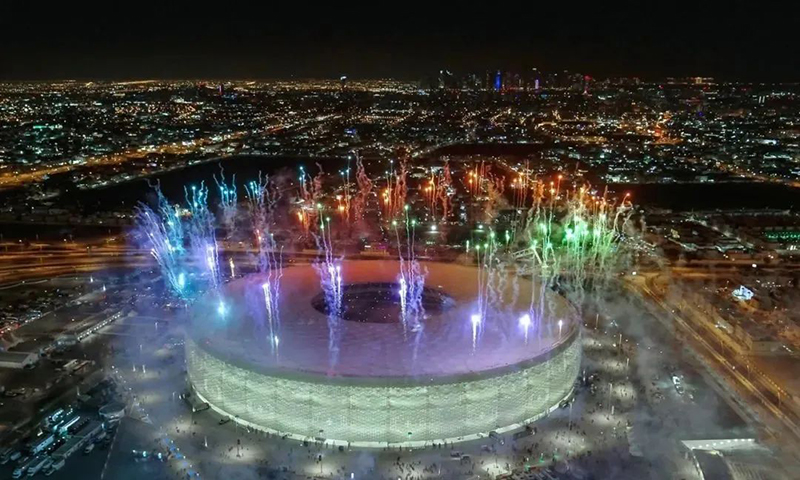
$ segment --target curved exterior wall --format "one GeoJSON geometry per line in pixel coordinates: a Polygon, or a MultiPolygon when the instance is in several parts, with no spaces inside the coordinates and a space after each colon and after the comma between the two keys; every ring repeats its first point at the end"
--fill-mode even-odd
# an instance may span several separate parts
{"type": "Polygon", "coordinates": [[[188,375],[195,391],[217,411],[253,427],[299,438],[318,437],[365,446],[385,446],[386,442],[401,443],[448,440],[453,441],[475,438],[476,434],[516,427],[544,415],[570,393],[579,371],[581,351],[577,329],[569,339],[544,357],[500,371],[486,372],[455,378],[438,379],[429,383],[388,379],[328,378],[319,376],[264,373],[229,363],[201,348],[191,338],[186,341],[188,375]]]}

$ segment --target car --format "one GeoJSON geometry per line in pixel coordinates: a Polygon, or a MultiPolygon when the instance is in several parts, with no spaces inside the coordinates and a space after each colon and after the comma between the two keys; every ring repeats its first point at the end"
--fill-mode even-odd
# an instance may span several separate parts
{"type": "Polygon", "coordinates": [[[45,471],[45,475],[48,476],[52,475],[55,472],[61,469],[65,464],[65,460],[63,458],[58,461],[53,463],[52,464],[49,469],[45,471]]]}
{"type": "Polygon", "coordinates": [[[84,454],[88,454],[92,452],[94,448],[94,443],[91,443],[87,445],[84,450],[84,454]]]}
{"type": "Polygon", "coordinates": [[[11,448],[6,448],[0,455],[0,464],[5,464],[9,461],[11,456],[14,452],[15,451],[11,448]]]}

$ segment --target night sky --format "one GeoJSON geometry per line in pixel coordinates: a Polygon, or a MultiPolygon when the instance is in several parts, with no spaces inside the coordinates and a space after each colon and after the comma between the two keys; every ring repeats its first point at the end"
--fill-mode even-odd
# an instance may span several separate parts
{"type": "Polygon", "coordinates": [[[78,8],[74,2],[62,2],[57,8],[45,2],[15,2],[4,6],[0,15],[0,79],[282,78],[297,77],[333,78],[345,74],[353,78],[381,78],[419,79],[442,68],[461,73],[491,69],[522,71],[534,67],[548,71],[568,69],[602,78],[606,76],[639,76],[646,79],[686,75],[716,76],[721,79],[795,82],[800,80],[800,50],[797,38],[797,8],[793,2],[593,2],[589,8],[582,2],[565,0],[545,7],[542,2],[458,2],[447,8],[431,1],[424,5],[397,2],[357,4],[353,2],[327,2],[321,11],[311,2],[302,2],[302,8],[284,8],[265,1],[259,8],[241,7],[235,2],[200,2],[179,6],[156,7],[137,3],[101,3],[98,9],[78,8]]]}

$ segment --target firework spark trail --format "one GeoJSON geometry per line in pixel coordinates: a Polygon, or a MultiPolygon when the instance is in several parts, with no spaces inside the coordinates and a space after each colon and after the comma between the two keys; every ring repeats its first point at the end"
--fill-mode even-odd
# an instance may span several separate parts
{"type": "MultiPolygon", "coordinates": [[[[391,217],[393,209],[392,203],[393,195],[392,190],[393,182],[392,178],[393,174],[391,168],[385,171],[386,188],[384,188],[380,195],[381,207],[381,214],[387,217],[391,217]]],[[[390,167],[393,167],[393,161],[390,159],[390,167]]]]}
{"type": "Polygon", "coordinates": [[[517,176],[511,181],[511,186],[514,190],[514,203],[513,208],[517,209],[517,219],[518,221],[523,211],[527,208],[529,191],[536,191],[536,187],[538,182],[537,176],[531,176],[530,161],[526,160],[521,172],[517,172],[517,176]]]}
{"type": "Polygon", "coordinates": [[[425,277],[428,273],[422,269],[416,257],[416,229],[417,221],[408,217],[408,205],[404,206],[406,233],[406,245],[408,249],[408,260],[403,262],[402,253],[400,255],[400,279],[404,280],[406,285],[405,292],[406,298],[402,301],[405,305],[405,315],[411,321],[403,320],[403,325],[410,324],[410,330],[414,337],[411,361],[415,364],[417,360],[417,354],[425,327],[422,321],[425,317],[425,309],[422,303],[422,296],[425,291],[425,277]]]}
{"type": "Polygon", "coordinates": [[[401,307],[401,322],[403,326],[403,334],[407,335],[409,330],[413,336],[412,362],[416,362],[418,349],[424,333],[424,325],[423,321],[425,314],[424,306],[422,301],[427,273],[417,261],[415,251],[415,241],[417,220],[409,217],[409,205],[404,205],[403,209],[405,233],[405,242],[401,240],[400,231],[397,220],[392,222],[397,242],[400,271],[397,279],[399,287],[399,296],[401,307]]]}
{"type": "Polygon", "coordinates": [[[373,188],[373,184],[366,172],[361,158],[357,154],[356,159],[356,181],[358,188],[358,193],[357,193],[353,203],[354,218],[356,222],[363,221],[366,205],[373,188]]]}
{"type": "Polygon", "coordinates": [[[351,173],[349,157],[348,157],[347,167],[339,172],[342,180],[342,195],[337,195],[337,199],[339,202],[338,210],[340,214],[345,221],[345,224],[349,226],[351,219],[351,190],[350,171],[351,173]]]}
{"type": "Polygon", "coordinates": [[[498,215],[500,209],[507,208],[508,206],[504,196],[503,197],[504,187],[503,180],[499,178],[497,179],[486,173],[486,201],[484,209],[484,223],[490,225],[494,223],[498,215]]]}
{"type": "Polygon", "coordinates": [[[403,222],[405,234],[402,238],[400,234],[399,222],[393,219],[392,224],[394,229],[398,250],[398,258],[400,266],[400,271],[397,279],[399,287],[399,296],[401,307],[401,317],[404,333],[408,330],[419,334],[423,329],[424,308],[422,300],[427,272],[420,265],[415,255],[416,219],[411,219],[409,215],[409,208],[406,204],[403,208],[404,221],[403,222]]]}
{"type": "Polygon", "coordinates": [[[313,202],[316,204],[319,203],[324,195],[323,189],[324,171],[321,164],[317,163],[317,166],[319,170],[317,175],[313,178],[312,183],[311,197],[313,202]]]}
{"type": "Polygon", "coordinates": [[[313,211],[313,201],[308,186],[308,179],[309,177],[303,166],[299,166],[300,198],[300,207],[297,213],[298,218],[302,226],[305,233],[308,234],[311,223],[311,217],[309,212],[313,211]]]}
{"type": "Polygon", "coordinates": [[[235,174],[233,175],[230,186],[225,183],[225,177],[222,167],[219,180],[214,174],[214,180],[219,190],[219,207],[221,214],[220,222],[226,232],[226,238],[230,239],[235,231],[238,212],[238,207],[237,190],[235,182],[236,178],[235,174]]]}
{"type": "Polygon", "coordinates": [[[185,241],[182,221],[179,212],[178,205],[173,205],[166,199],[158,186],[156,186],[155,190],[157,194],[158,211],[164,225],[169,243],[173,251],[174,255],[179,256],[185,252],[184,241],[185,241]]]}
{"type": "Polygon", "coordinates": [[[477,297],[475,311],[471,319],[473,330],[473,349],[477,346],[481,332],[489,317],[490,310],[502,310],[505,303],[502,298],[506,280],[505,266],[501,261],[494,231],[490,231],[487,240],[482,244],[477,242],[475,249],[478,269],[477,274],[477,297]],[[475,319],[479,319],[478,325],[475,324],[475,319]]]}
{"type": "Polygon", "coordinates": [[[268,176],[259,174],[257,180],[251,181],[245,186],[252,229],[255,235],[257,250],[257,270],[266,277],[262,287],[267,323],[269,329],[270,343],[273,351],[277,356],[280,334],[280,323],[279,304],[281,281],[283,274],[282,255],[270,230],[273,219],[275,206],[280,197],[278,190],[272,187],[268,176]]]}
{"type": "Polygon", "coordinates": [[[485,244],[487,251],[485,269],[487,276],[485,288],[486,309],[503,310],[508,304],[504,298],[507,286],[507,281],[508,277],[505,256],[505,252],[501,250],[501,244],[498,243],[497,236],[495,231],[489,231],[489,241],[485,244]]]}
{"type": "Polygon", "coordinates": [[[477,314],[472,314],[470,319],[472,331],[472,350],[474,354],[477,349],[478,339],[482,330],[482,321],[483,319],[481,315],[476,313],[477,314]]]}
{"type": "Polygon", "coordinates": [[[215,288],[219,287],[221,274],[220,275],[219,258],[219,250],[216,241],[206,243],[205,254],[205,262],[209,273],[212,286],[215,288]]]}
{"type": "Polygon", "coordinates": [[[475,246],[476,261],[477,267],[477,294],[476,307],[471,315],[470,320],[472,331],[472,346],[474,354],[477,347],[481,332],[488,313],[487,288],[491,275],[490,268],[493,254],[488,241],[482,244],[478,242],[475,246]]]}
{"type": "Polygon", "coordinates": [[[322,200],[324,196],[323,187],[324,172],[321,165],[317,162],[318,171],[317,175],[313,177],[310,183],[310,191],[306,186],[306,196],[304,200],[306,221],[308,226],[307,229],[309,232],[312,225],[318,225],[323,221],[322,212],[322,200]]]}
{"type": "Polygon", "coordinates": [[[301,206],[298,215],[306,234],[310,233],[310,230],[313,225],[318,224],[322,207],[321,202],[323,195],[322,191],[324,174],[321,165],[317,164],[319,171],[317,175],[313,177],[301,166],[300,169],[300,182],[301,206]]]}
{"type": "Polygon", "coordinates": [[[399,171],[395,173],[393,172],[392,177],[394,181],[394,185],[390,189],[392,195],[392,199],[391,203],[392,209],[390,213],[390,217],[396,217],[405,214],[403,210],[405,207],[408,187],[407,186],[407,164],[405,160],[399,162],[400,166],[399,171]]]}
{"type": "Polygon", "coordinates": [[[332,369],[338,363],[339,349],[341,334],[342,302],[343,286],[342,279],[341,258],[336,258],[333,249],[330,222],[330,217],[324,217],[320,211],[319,234],[315,235],[318,250],[322,258],[315,261],[312,266],[318,274],[326,303],[329,334],[329,365],[332,369]]]}
{"type": "Polygon", "coordinates": [[[429,178],[427,184],[422,183],[420,187],[422,194],[425,198],[428,211],[431,219],[435,222],[436,218],[438,194],[439,185],[434,168],[431,168],[429,178]]]}
{"type": "MultiPolygon", "coordinates": [[[[176,238],[171,238],[175,231],[174,225],[169,227],[169,222],[180,221],[173,217],[170,208],[166,212],[169,216],[163,218],[146,205],[140,204],[136,209],[136,220],[137,228],[145,235],[150,246],[150,252],[160,267],[162,277],[171,293],[178,298],[185,299],[187,294],[187,282],[185,273],[181,271],[178,257],[182,251],[182,238],[179,243],[176,238]]],[[[166,211],[161,207],[159,210],[162,214],[166,211]]],[[[163,198],[159,190],[159,199],[163,198]]]]}
{"type": "Polygon", "coordinates": [[[280,320],[278,304],[279,304],[280,284],[280,277],[275,278],[267,277],[262,285],[267,324],[269,329],[269,342],[272,348],[273,353],[277,355],[280,335],[280,320]]]}
{"type": "Polygon", "coordinates": [[[523,332],[525,344],[527,345],[532,321],[530,313],[523,313],[520,317],[519,321],[519,325],[523,332]]]}
{"type": "Polygon", "coordinates": [[[441,177],[438,184],[438,195],[442,208],[442,220],[446,222],[452,211],[452,205],[450,197],[453,193],[451,190],[452,180],[448,161],[445,161],[441,177]]]}
{"type": "Polygon", "coordinates": [[[214,215],[209,211],[207,202],[208,196],[208,189],[202,184],[198,187],[193,185],[189,188],[185,188],[185,194],[187,205],[190,215],[187,232],[192,253],[207,272],[210,284],[215,289],[219,287],[220,283],[219,251],[215,236],[214,215]]]}
{"type": "Polygon", "coordinates": [[[300,173],[299,175],[300,185],[300,196],[303,201],[310,201],[311,197],[310,193],[308,189],[308,175],[305,171],[304,167],[300,165],[299,169],[300,173]]]}
{"type": "Polygon", "coordinates": [[[260,273],[265,273],[275,268],[276,263],[280,263],[275,255],[277,248],[271,231],[276,203],[278,202],[280,195],[277,189],[272,187],[269,176],[259,174],[257,180],[250,181],[245,186],[245,190],[252,231],[255,235],[257,251],[257,268],[260,273]]]}

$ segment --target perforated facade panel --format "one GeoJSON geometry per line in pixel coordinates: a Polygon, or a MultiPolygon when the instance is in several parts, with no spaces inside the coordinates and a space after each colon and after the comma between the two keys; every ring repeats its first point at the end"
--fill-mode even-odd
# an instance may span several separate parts
{"type": "Polygon", "coordinates": [[[463,377],[459,380],[437,380],[428,384],[371,378],[366,383],[355,379],[333,379],[304,375],[292,380],[291,375],[274,376],[228,363],[205,351],[189,338],[186,342],[188,375],[196,391],[217,409],[260,428],[305,437],[322,437],[339,441],[376,443],[455,439],[523,423],[548,411],[569,393],[579,372],[581,354],[579,337],[576,333],[569,343],[539,362],[502,371],[463,377]]]}

